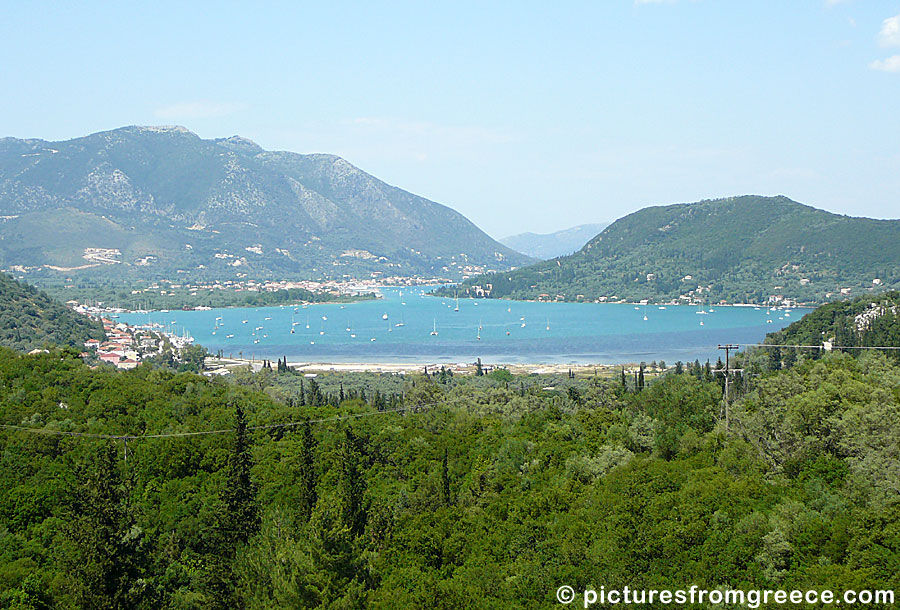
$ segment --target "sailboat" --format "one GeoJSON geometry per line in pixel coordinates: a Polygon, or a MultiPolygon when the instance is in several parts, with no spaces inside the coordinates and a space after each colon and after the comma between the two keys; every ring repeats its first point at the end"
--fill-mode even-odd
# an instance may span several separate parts
{"type": "Polygon", "coordinates": [[[432,336],[436,336],[438,335],[438,331],[436,329],[436,320],[434,320],[433,325],[433,329],[431,333],[429,334],[432,336]]]}
{"type": "Polygon", "coordinates": [[[456,297],[456,302],[454,310],[455,312],[459,312],[459,302],[458,293],[456,297]]]}
{"type": "Polygon", "coordinates": [[[395,327],[401,327],[405,326],[404,322],[403,321],[402,314],[401,314],[399,322],[395,324],[395,327]]]}
{"type": "Polygon", "coordinates": [[[646,314],[646,307],[644,307],[644,311],[643,320],[646,321],[648,320],[648,318],[646,314]]]}
{"type": "Polygon", "coordinates": [[[480,332],[481,328],[480,325],[477,332],[477,336],[476,338],[479,342],[481,339],[480,332]]]}
{"type": "Polygon", "coordinates": [[[547,322],[546,329],[548,331],[550,331],[550,325],[549,318],[547,318],[547,322]]]}

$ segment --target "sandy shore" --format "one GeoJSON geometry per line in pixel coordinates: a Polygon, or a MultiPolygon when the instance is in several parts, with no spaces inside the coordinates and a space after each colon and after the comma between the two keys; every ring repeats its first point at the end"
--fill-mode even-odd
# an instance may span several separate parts
{"type": "MultiPolygon", "coordinates": [[[[451,370],[456,374],[475,374],[476,366],[472,363],[439,363],[422,361],[415,363],[360,363],[288,362],[288,365],[301,372],[310,373],[342,372],[346,373],[353,372],[388,373],[396,374],[423,373],[426,367],[430,371],[439,370],[442,366],[451,370]]],[[[619,372],[623,365],[628,373],[632,368],[637,369],[638,364],[613,365],[605,364],[539,364],[517,363],[490,363],[486,362],[482,365],[487,371],[496,368],[504,368],[516,375],[543,374],[567,374],[570,370],[578,376],[608,375],[619,372]]],[[[262,368],[262,360],[227,358],[220,359],[207,358],[207,368],[232,368],[250,365],[256,372],[262,368]]]]}

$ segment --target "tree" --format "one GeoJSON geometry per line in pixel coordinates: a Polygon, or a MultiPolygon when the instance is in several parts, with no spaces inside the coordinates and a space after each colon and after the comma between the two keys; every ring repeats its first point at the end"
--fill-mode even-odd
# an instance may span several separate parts
{"type": "Polygon", "coordinates": [[[358,536],[363,533],[367,517],[363,500],[365,489],[365,482],[360,471],[361,463],[361,455],[359,439],[348,426],[345,430],[344,438],[341,443],[338,456],[339,464],[339,488],[341,508],[341,517],[344,525],[353,535],[358,536]]]}
{"type": "Polygon", "coordinates": [[[445,447],[442,460],[441,475],[441,486],[442,502],[444,506],[451,506],[451,498],[450,481],[448,463],[448,452],[445,447]]]}
{"type": "Polygon", "coordinates": [[[256,498],[256,487],[251,478],[252,459],[243,409],[238,403],[235,412],[235,435],[233,448],[229,458],[227,480],[221,495],[226,512],[223,517],[222,530],[227,539],[235,544],[244,544],[259,531],[260,519],[256,498]]]}
{"type": "Polygon", "coordinates": [[[302,433],[300,463],[301,468],[300,479],[300,510],[305,519],[309,519],[318,499],[317,492],[318,478],[315,467],[316,440],[313,435],[310,423],[307,421],[302,428],[302,433]]]}
{"type": "Polygon", "coordinates": [[[149,592],[140,578],[143,572],[141,563],[143,535],[135,526],[126,491],[117,466],[117,452],[113,443],[103,445],[77,466],[75,490],[71,499],[69,525],[65,531],[67,543],[62,546],[60,561],[67,578],[65,587],[73,607],[86,608],[118,609],[135,608],[146,598],[149,592]]]}
{"type": "Polygon", "coordinates": [[[217,536],[209,557],[208,573],[205,587],[212,600],[211,608],[223,610],[242,607],[242,603],[235,595],[236,578],[233,569],[233,563],[240,546],[244,545],[259,531],[261,522],[256,501],[256,487],[250,476],[252,461],[243,410],[239,403],[235,410],[235,437],[228,463],[227,479],[220,498],[223,508],[219,516],[217,536]]]}

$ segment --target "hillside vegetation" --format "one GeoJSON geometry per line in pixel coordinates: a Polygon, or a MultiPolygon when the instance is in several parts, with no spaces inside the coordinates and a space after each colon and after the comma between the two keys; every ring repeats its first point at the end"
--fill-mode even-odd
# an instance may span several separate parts
{"type": "Polygon", "coordinates": [[[24,351],[45,347],[45,345],[74,346],[81,348],[84,342],[91,338],[102,339],[103,331],[100,325],[66,307],[35,288],[26,284],[18,282],[7,275],[0,273],[0,345],[24,351]]]}
{"type": "Polygon", "coordinates": [[[266,151],[254,143],[239,137],[207,141],[181,127],[127,127],[62,142],[0,138],[0,267],[23,266],[33,273],[62,273],[93,277],[216,279],[320,277],[367,276],[371,273],[457,277],[465,270],[507,269],[531,260],[495,241],[454,210],[386,184],[334,155],[266,151]]]}
{"type": "Polygon", "coordinates": [[[543,390],[530,379],[406,377],[403,397],[392,396],[392,405],[420,406],[405,413],[378,412],[386,405],[369,392],[370,404],[348,383],[339,388],[344,400],[322,395],[308,379],[286,372],[245,373],[232,382],[144,367],[128,372],[89,368],[63,351],[29,357],[0,349],[0,422],[43,432],[0,429],[0,608],[17,608],[447,608],[552,608],[558,586],[660,588],[892,589],[900,580],[900,473],[897,469],[900,370],[877,354],[855,359],[838,353],[757,379],[733,407],[729,431],[721,423],[721,387],[700,365],[636,386],[616,380],[576,380],[564,391],[543,390]],[[122,442],[46,434],[56,431],[143,435],[234,428],[227,434],[130,440],[124,462],[122,442]],[[292,427],[253,428],[284,422],[300,423],[292,427]]]}
{"type": "Polygon", "coordinates": [[[805,302],[823,302],[841,294],[841,289],[851,289],[852,294],[900,286],[900,220],[877,220],[837,215],[794,202],[785,197],[742,196],[694,203],[645,208],[616,221],[573,255],[506,272],[477,277],[462,284],[463,290],[474,296],[473,286],[491,285],[490,297],[525,299],[547,298],[571,301],[583,299],[670,300],[682,298],[715,302],[764,302],[773,294],[805,302]]]}

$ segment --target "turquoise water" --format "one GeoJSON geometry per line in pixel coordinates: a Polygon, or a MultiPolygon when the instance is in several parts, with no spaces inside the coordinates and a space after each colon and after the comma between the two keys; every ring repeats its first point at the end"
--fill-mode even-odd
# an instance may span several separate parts
{"type": "Polygon", "coordinates": [[[132,324],[159,323],[180,334],[186,331],[212,352],[222,350],[225,355],[275,359],[286,355],[289,361],[386,363],[395,362],[472,362],[477,356],[490,363],[616,363],[660,360],[673,361],[718,358],[717,343],[758,343],[768,333],[799,319],[809,309],[776,310],[748,307],[706,307],[705,315],[698,315],[696,307],[581,303],[542,303],[460,299],[458,312],[454,300],[425,296],[423,289],[384,289],[384,299],[341,305],[333,304],[275,307],[215,309],[208,311],[178,311],[120,315],[119,320],[132,324]]]}

